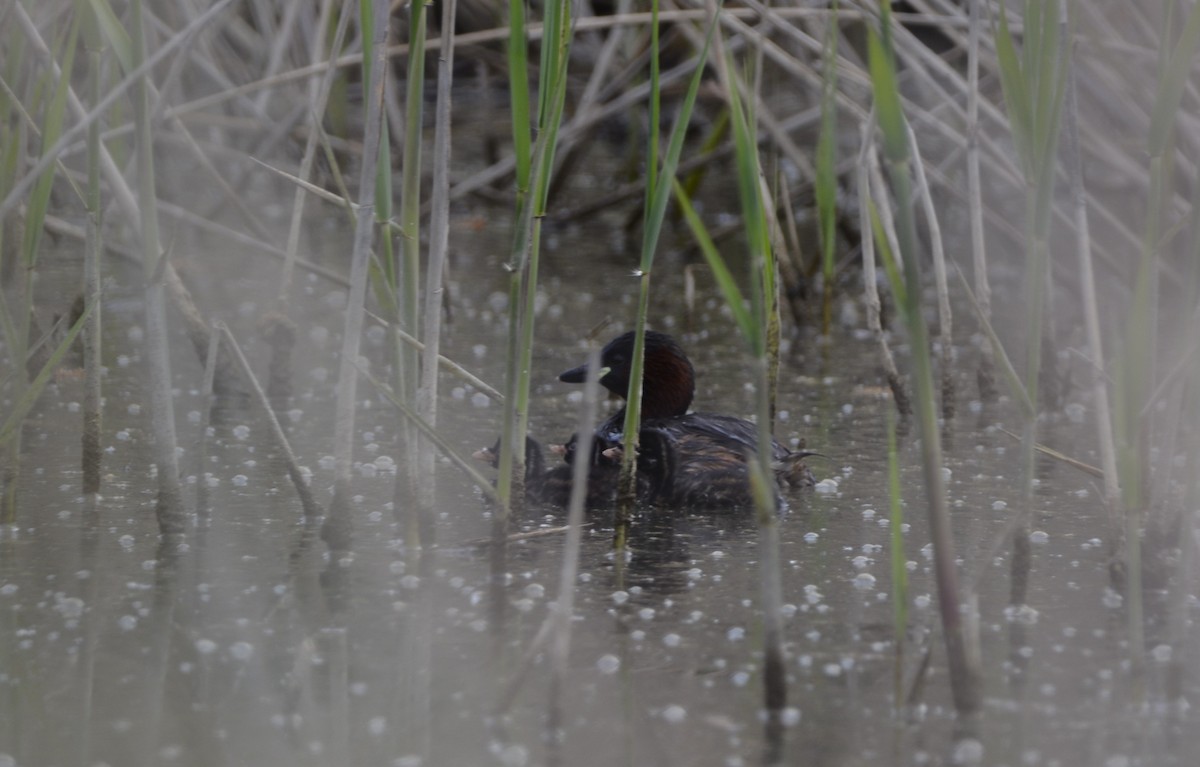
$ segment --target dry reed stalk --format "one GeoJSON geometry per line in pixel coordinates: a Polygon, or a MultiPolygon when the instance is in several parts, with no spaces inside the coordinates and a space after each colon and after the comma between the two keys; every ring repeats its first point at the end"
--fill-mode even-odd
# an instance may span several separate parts
{"type": "MultiPolygon", "coordinates": [[[[966,131],[967,139],[968,205],[970,220],[972,263],[974,271],[976,297],[984,320],[990,322],[991,312],[990,286],[988,276],[980,168],[979,126],[979,86],[980,0],[970,0],[970,20],[968,50],[967,116],[966,131]]],[[[986,338],[981,343],[977,380],[980,399],[984,402],[993,402],[998,396],[995,380],[993,352],[990,340],[986,338]]]]}
{"type": "MultiPolygon", "coordinates": [[[[87,214],[84,259],[84,295],[97,303],[87,319],[84,331],[84,372],[83,421],[81,440],[82,492],[93,504],[101,488],[101,471],[103,451],[101,443],[102,411],[101,358],[102,302],[100,264],[104,247],[102,237],[102,210],[100,188],[100,134],[103,124],[98,120],[88,126],[88,173],[86,199],[87,214]]],[[[92,101],[99,102],[103,94],[102,42],[94,14],[87,13],[84,22],[84,36],[88,51],[88,63],[92,101]]]]}
{"type": "Polygon", "coordinates": [[[1121,528],[1119,517],[1120,491],[1105,368],[1105,359],[1100,331],[1097,292],[1093,268],[1087,194],[1084,184],[1080,153],[1078,111],[1076,88],[1077,69],[1074,44],[1064,39],[1068,69],[1065,82],[1063,147],[1062,152],[1065,170],[1069,181],[1075,221],[1076,251],[1079,268],[1079,285],[1084,313],[1084,322],[1090,356],[1089,361],[1098,446],[1103,474],[1106,505],[1109,511],[1111,529],[1118,532],[1121,528]]]}
{"type": "MultiPolygon", "coordinates": [[[[160,533],[166,542],[184,534],[184,507],[180,483],[175,422],[174,416],[165,293],[160,275],[168,258],[159,237],[153,139],[150,121],[151,89],[148,72],[141,76],[134,99],[140,235],[143,252],[144,306],[151,420],[156,445],[155,461],[158,477],[158,494],[155,511],[160,533]]],[[[136,65],[146,59],[146,45],[141,0],[133,0],[132,62],[136,65]]]]}
{"type": "Polygon", "coordinates": [[[351,472],[358,376],[357,365],[364,317],[363,312],[374,227],[376,162],[381,142],[383,91],[388,78],[384,43],[386,39],[388,0],[372,0],[374,38],[363,57],[372,56],[372,78],[367,89],[363,156],[359,182],[359,202],[351,261],[351,272],[339,368],[334,441],[335,470],[334,493],[329,515],[322,529],[322,537],[335,553],[350,550],[352,525],[350,514],[351,472]]]}
{"type": "MultiPolygon", "coordinates": [[[[417,399],[418,411],[430,427],[436,427],[438,408],[438,381],[444,269],[447,258],[449,223],[449,184],[452,90],[454,53],[453,32],[457,0],[442,0],[441,53],[438,59],[437,76],[437,95],[433,165],[432,210],[424,302],[424,332],[425,346],[422,352],[422,378],[417,399]]],[[[431,533],[436,478],[433,452],[422,439],[417,439],[417,474],[425,480],[416,486],[419,514],[424,520],[420,527],[431,533]]],[[[426,536],[422,535],[422,543],[429,543],[426,536]]]]}

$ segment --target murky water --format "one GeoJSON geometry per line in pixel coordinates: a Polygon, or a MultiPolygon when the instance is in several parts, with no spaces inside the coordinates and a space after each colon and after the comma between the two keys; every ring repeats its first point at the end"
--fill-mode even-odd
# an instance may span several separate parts
{"type": "MultiPolygon", "coordinates": [[[[791,341],[781,381],[779,438],[801,438],[828,457],[812,465],[826,492],[800,493],[781,524],[789,705],[781,731],[767,729],[761,711],[758,534],[750,516],[680,514],[639,519],[627,564],[613,562],[608,519],[596,515],[585,533],[560,736],[547,739],[549,656],[541,651],[505,713],[496,708],[557,595],[562,536],[555,533],[511,545],[503,631],[491,624],[486,539],[491,521],[475,489],[447,463],[439,466],[438,548],[418,555],[407,549],[392,506],[395,416],[365,384],[360,390],[354,555],[336,564],[310,529],[255,410],[223,409],[214,422],[209,464],[198,468],[199,364],[183,341],[175,345],[178,424],[189,498],[199,481],[210,485],[211,522],[178,551],[160,552],[155,527],[135,276],[114,266],[107,314],[104,502],[92,518],[79,499],[79,382],[65,377],[47,391],[27,433],[18,528],[0,542],[0,764],[359,764],[363,765],[570,764],[949,764],[970,756],[971,744],[957,746],[933,588],[915,433],[902,435],[910,605],[901,684],[915,705],[897,717],[884,423],[889,402],[878,397],[874,346],[845,326],[826,344],[806,334],[791,341]]],[[[1195,590],[1169,624],[1170,583],[1150,583],[1144,676],[1133,674],[1125,606],[1108,587],[1105,515],[1096,481],[1063,463],[1040,460],[1028,609],[1010,610],[1008,528],[1019,499],[1016,441],[996,428],[1014,409],[972,407],[965,395],[947,431],[947,468],[961,572],[978,593],[986,698],[980,740],[987,765],[1189,765],[1200,759],[1193,675],[1180,675],[1169,662],[1197,658],[1195,590]]],[[[632,318],[630,258],[602,255],[628,247],[598,225],[550,232],[535,362],[534,435],[560,440],[572,431],[577,391],[555,377],[583,357],[578,338],[607,315],[615,335],[632,318]]],[[[327,502],[341,289],[306,276],[294,302],[300,333],[295,399],[285,427],[321,501],[327,502]]],[[[444,352],[495,383],[503,377],[503,228],[465,218],[451,275],[452,312],[444,352]]],[[[682,303],[680,256],[666,254],[655,285],[654,325],[679,336],[700,371],[696,407],[745,415],[751,408],[742,347],[712,288],[701,278],[700,305],[690,320],[682,303]]],[[[242,257],[233,280],[222,256],[191,275],[205,305],[219,308],[255,357],[266,353],[252,333],[276,265],[242,257]]],[[[445,378],[441,429],[462,452],[490,443],[499,431],[500,407],[462,383],[445,378]]],[[[1049,417],[1042,439],[1092,462],[1087,401],[1078,397],[1070,414],[1049,417]]],[[[960,392],[971,391],[973,348],[963,341],[960,392]]],[[[364,349],[376,363],[384,357],[384,334],[372,329],[364,349]]],[[[549,516],[523,520],[526,530],[562,524],[549,516]]]]}

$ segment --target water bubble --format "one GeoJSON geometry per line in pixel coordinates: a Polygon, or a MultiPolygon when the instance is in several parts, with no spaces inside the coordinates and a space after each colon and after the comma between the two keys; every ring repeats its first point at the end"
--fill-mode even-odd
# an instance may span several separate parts
{"type": "Polygon", "coordinates": [[[819,534],[815,532],[808,532],[803,536],[803,540],[807,543],[811,544],[816,542],[819,538],[819,534]]]}
{"type": "Polygon", "coordinates": [[[230,647],[230,653],[236,660],[245,661],[251,658],[254,653],[254,648],[252,644],[244,641],[234,642],[230,647]]]}
{"type": "Polygon", "coordinates": [[[814,490],[816,493],[824,495],[831,495],[838,492],[838,483],[836,479],[828,478],[820,481],[815,485],[814,490]]]}
{"type": "Polygon", "coordinates": [[[489,397],[481,392],[477,392],[471,396],[471,401],[472,405],[478,408],[484,408],[489,406],[491,402],[489,397]]]}
{"type": "Polygon", "coordinates": [[[629,597],[628,591],[619,590],[612,593],[611,598],[614,603],[618,605],[623,605],[628,601],[629,597]]]}
{"type": "Polygon", "coordinates": [[[239,440],[244,440],[248,438],[250,434],[250,430],[249,426],[242,424],[238,424],[232,430],[233,436],[239,440]]]}
{"type": "Polygon", "coordinates": [[[304,414],[304,411],[298,408],[292,408],[287,411],[286,415],[292,423],[298,423],[302,418],[304,414]]]}
{"type": "Polygon", "coordinates": [[[1044,544],[1048,542],[1050,536],[1044,531],[1037,530],[1039,531],[1034,531],[1029,534],[1029,540],[1035,544],[1044,544]]]}
{"type": "Polygon", "coordinates": [[[726,636],[729,641],[739,641],[745,638],[745,629],[742,627],[732,627],[726,632],[726,636]]]}
{"type": "Polygon", "coordinates": [[[121,430],[116,432],[115,436],[118,441],[129,441],[131,436],[129,430],[121,430]]]}
{"type": "Polygon", "coordinates": [[[743,687],[750,681],[750,674],[745,671],[737,671],[731,675],[731,683],[738,687],[743,687]]]}
{"type": "Polygon", "coordinates": [[[233,485],[240,487],[245,487],[248,483],[248,476],[241,474],[237,474],[231,480],[233,485]]]}
{"type": "Polygon", "coordinates": [[[334,469],[336,465],[336,460],[334,456],[330,455],[324,455],[318,461],[319,468],[325,471],[330,471],[334,469]]]}
{"type": "Polygon", "coordinates": [[[606,654],[597,659],[596,664],[597,669],[600,673],[608,675],[616,673],[619,669],[621,665],[621,661],[617,656],[610,654],[606,654]]]}
{"type": "Polygon", "coordinates": [[[80,403],[72,401],[72,402],[67,403],[66,407],[69,413],[79,413],[81,409],[80,403]]]}
{"type": "Polygon", "coordinates": [[[662,714],[664,720],[673,724],[681,723],[686,719],[687,713],[683,707],[675,704],[672,704],[663,709],[662,714]]]}
{"type": "Polygon", "coordinates": [[[127,410],[128,414],[135,416],[140,414],[141,410],[141,405],[137,403],[133,403],[127,406],[127,410]]]}
{"type": "Polygon", "coordinates": [[[387,729],[387,722],[386,718],[379,716],[370,718],[367,727],[368,731],[371,735],[378,736],[382,735],[387,729]]]}
{"type": "Polygon", "coordinates": [[[77,619],[82,615],[85,605],[82,599],[75,597],[66,597],[59,593],[55,595],[56,603],[54,609],[62,615],[64,619],[77,619]]]}
{"type": "Polygon", "coordinates": [[[125,534],[118,538],[118,542],[121,547],[127,550],[133,548],[135,541],[133,535],[125,534]]]}
{"type": "Polygon", "coordinates": [[[394,472],[396,468],[395,461],[389,456],[385,455],[381,455],[374,460],[374,464],[379,471],[386,472],[394,472]]]}
{"type": "Polygon", "coordinates": [[[1171,646],[1166,644],[1160,644],[1151,649],[1151,655],[1156,662],[1165,664],[1171,661],[1173,652],[1171,646]]]}
{"type": "Polygon", "coordinates": [[[991,508],[996,511],[1001,511],[1007,509],[1007,502],[1003,500],[997,500],[992,503],[991,508]]]}
{"type": "Polygon", "coordinates": [[[358,469],[361,476],[366,477],[375,477],[379,471],[374,463],[363,463],[358,466],[358,469]]]}
{"type": "Polygon", "coordinates": [[[667,633],[662,640],[664,645],[671,648],[679,647],[682,641],[680,636],[675,633],[667,633]]]}
{"type": "Polygon", "coordinates": [[[982,742],[973,738],[963,738],[955,743],[951,760],[954,765],[972,765],[981,763],[984,755],[984,748],[982,742]]]}
{"type": "Polygon", "coordinates": [[[117,622],[119,627],[124,630],[127,631],[134,629],[137,624],[137,617],[132,615],[124,615],[119,618],[117,622]]]}
{"type": "Polygon", "coordinates": [[[128,366],[130,363],[130,356],[122,354],[117,357],[117,362],[118,366],[123,368],[128,366]]]}
{"type": "Polygon", "coordinates": [[[860,590],[870,590],[874,588],[877,580],[873,574],[863,572],[865,573],[860,573],[854,577],[853,582],[854,587],[860,590]]]}

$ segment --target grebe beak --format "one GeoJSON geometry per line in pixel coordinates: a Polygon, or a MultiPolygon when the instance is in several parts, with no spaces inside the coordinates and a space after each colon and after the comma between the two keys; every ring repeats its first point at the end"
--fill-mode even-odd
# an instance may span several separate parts
{"type": "MultiPolygon", "coordinates": [[[[588,369],[586,364],[565,371],[559,375],[559,380],[568,383],[583,383],[585,382],[588,369]]],[[[597,376],[597,380],[604,378],[612,369],[606,366],[600,369],[597,376]]]]}

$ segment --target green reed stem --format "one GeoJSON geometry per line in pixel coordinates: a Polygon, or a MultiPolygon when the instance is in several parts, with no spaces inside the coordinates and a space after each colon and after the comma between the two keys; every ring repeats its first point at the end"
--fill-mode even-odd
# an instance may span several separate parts
{"type": "MultiPolygon", "coordinates": [[[[645,324],[648,318],[650,277],[658,241],[673,187],[678,186],[675,178],[684,142],[717,25],[715,17],[711,23],[668,143],[661,170],[650,176],[653,181],[653,190],[648,189],[639,269],[640,287],[634,349],[623,431],[623,459],[618,502],[618,521],[628,523],[636,493],[636,455],[637,437],[640,426],[645,324]]],[[[656,145],[658,141],[656,126],[652,126],[649,144],[656,145]]],[[[651,156],[657,156],[657,148],[648,150],[651,156]]],[[[652,95],[658,92],[652,82],[652,95]]],[[[617,545],[621,546],[622,540],[618,536],[617,545]]]]}
{"type": "MultiPolygon", "coordinates": [[[[537,139],[532,148],[528,197],[519,201],[510,268],[508,365],[505,415],[499,462],[498,490],[503,503],[496,517],[498,526],[505,524],[511,504],[523,505],[524,439],[528,429],[529,398],[537,284],[540,261],[541,223],[546,213],[549,186],[566,98],[567,70],[572,33],[569,1],[558,0],[546,5],[540,74],[537,139]]],[[[517,134],[529,131],[529,123],[513,127],[517,134]]]]}
{"type": "Polygon", "coordinates": [[[960,716],[969,717],[979,711],[982,698],[978,650],[970,645],[961,613],[957,571],[942,469],[943,465],[927,329],[920,304],[921,287],[920,256],[917,246],[910,174],[911,157],[904,114],[901,108],[891,36],[891,20],[888,6],[881,8],[881,30],[869,25],[869,62],[875,97],[876,115],[882,136],[888,173],[895,202],[897,237],[904,266],[904,300],[901,308],[911,340],[913,392],[921,444],[923,471],[928,502],[929,527],[934,549],[934,565],[940,612],[949,665],[954,703],[960,716]]]}
{"type": "Polygon", "coordinates": [[[839,31],[837,15],[838,1],[834,0],[831,9],[832,16],[826,22],[826,36],[822,54],[822,81],[821,122],[816,154],[816,174],[814,190],[816,200],[821,251],[823,291],[822,333],[829,334],[831,327],[835,272],[837,197],[837,175],[836,171],[838,118],[837,103],[837,46],[839,31]]]}

